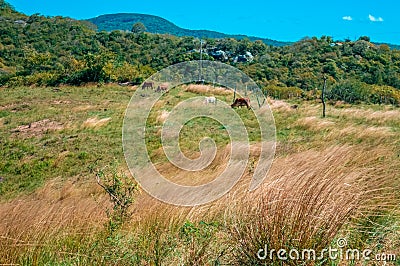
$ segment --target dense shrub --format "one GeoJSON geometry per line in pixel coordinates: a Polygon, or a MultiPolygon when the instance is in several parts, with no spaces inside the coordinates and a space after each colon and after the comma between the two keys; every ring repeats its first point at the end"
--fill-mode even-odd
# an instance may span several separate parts
{"type": "Polygon", "coordinates": [[[281,87],[277,86],[272,85],[265,87],[265,90],[268,96],[278,99],[285,99],[298,98],[302,96],[303,92],[300,88],[294,87],[281,87]]]}
{"type": "Polygon", "coordinates": [[[354,103],[365,102],[377,104],[385,104],[400,105],[400,90],[386,85],[371,85],[361,82],[354,80],[340,82],[327,92],[327,99],[332,100],[337,100],[344,101],[348,103],[354,103]]]}
{"type": "Polygon", "coordinates": [[[344,101],[350,103],[356,103],[367,100],[370,93],[370,88],[364,83],[360,82],[356,80],[350,80],[338,83],[331,88],[333,89],[328,90],[326,95],[327,99],[332,100],[337,100],[344,101]]]}
{"type": "Polygon", "coordinates": [[[400,105],[400,90],[394,88],[389,86],[375,86],[377,85],[373,86],[372,87],[369,97],[367,98],[373,103],[385,104],[400,105]]]}

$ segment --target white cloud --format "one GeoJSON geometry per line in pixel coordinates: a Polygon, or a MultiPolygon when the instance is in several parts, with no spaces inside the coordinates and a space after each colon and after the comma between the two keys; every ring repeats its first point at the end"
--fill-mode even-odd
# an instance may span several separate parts
{"type": "Polygon", "coordinates": [[[369,20],[373,22],[382,22],[383,20],[383,18],[381,17],[375,18],[377,17],[375,17],[370,14],[369,15],[369,20]]]}
{"type": "Polygon", "coordinates": [[[351,21],[354,19],[350,16],[345,16],[341,18],[344,20],[351,21]]]}

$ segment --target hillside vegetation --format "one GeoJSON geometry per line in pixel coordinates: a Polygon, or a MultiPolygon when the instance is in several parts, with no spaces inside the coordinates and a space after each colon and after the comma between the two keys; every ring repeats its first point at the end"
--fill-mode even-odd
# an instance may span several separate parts
{"type": "MultiPolygon", "coordinates": [[[[132,82],[138,84],[154,72],[172,64],[189,60],[198,60],[200,56],[200,41],[192,37],[178,37],[169,35],[115,31],[109,32],[92,30],[90,24],[63,17],[46,17],[37,15],[27,16],[14,11],[8,4],[1,0],[0,23],[1,36],[0,45],[0,85],[12,87],[22,85],[56,86],[62,84],[77,85],[90,82],[132,82]]],[[[400,74],[400,50],[390,50],[388,45],[373,45],[367,36],[355,41],[338,41],[326,36],[305,38],[289,46],[279,47],[269,46],[260,41],[253,42],[248,39],[237,40],[230,38],[214,39],[208,38],[203,41],[203,60],[219,60],[237,67],[250,76],[263,90],[265,94],[277,98],[301,97],[307,99],[320,97],[316,88],[321,89],[324,75],[328,77],[328,99],[340,100],[352,103],[361,102],[399,104],[400,74]]]]}
{"type": "Polygon", "coordinates": [[[242,39],[247,38],[252,41],[259,40],[263,41],[266,45],[281,46],[289,45],[292,43],[286,42],[282,42],[269,39],[242,35],[231,35],[209,30],[192,30],[179,27],[167,20],[157,16],[143,14],[129,13],[121,13],[117,14],[113,14],[103,15],[86,20],[97,26],[98,31],[115,31],[113,30],[131,31],[134,24],[138,22],[143,23],[148,33],[168,34],[176,36],[189,36],[199,38],[231,38],[239,40],[242,39]]]}

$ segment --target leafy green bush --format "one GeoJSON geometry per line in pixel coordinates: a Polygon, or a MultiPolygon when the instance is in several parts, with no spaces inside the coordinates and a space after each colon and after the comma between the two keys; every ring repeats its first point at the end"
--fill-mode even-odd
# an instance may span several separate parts
{"type": "Polygon", "coordinates": [[[394,88],[389,86],[381,86],[373,85],[369,97],[370,101],[373,103],[385,104],[400,105],[400,90],[394,88]]]}
{"type": "Polygon", "coordinates": [[[329,100],[344,101],[348,103],[359,103],[363,101],[367,101],[370,93],[370,89],[368,85],[362,82],[355,80],[347,80],[342,82],[338,83],[332,87],[332,89],[327,91],[326,98],[329,100]]]}
{"type": "Polygon", "coordinates": [[[41,73],[36,73],[25,77],[24,85],[30,85],[47,86],[51,86],[55,85],[58,77],[58,75],[53,73],[45,72],[39,72],[41,73]]]}
{"type": "Polygon", "coordinates": [[[349,103],[357,103],[364,102],[378,104],[385,104],[400,105],[400,90],[386,85],[371,85],[355,80],[351,80],[349,81],[344,81],[336,85],[330,90],[327,93],[327,99],[332,100],[338,100],[343,101],[349,103]]]}
{"type": "Polygon", "coordinates": [[[105,191],[109,196],[113,206],[112,210],[107,210],[107,214],[109,218],[108,224],[108,228],[111,234],[121,226],[131,215],[129,211],[129,207],[134,203],[134,196],[138,189],[137,184],[130,178],[123,173],[117,170],[117,166],[118,165],[114,164],[103,169],[97,172],[96,176],[97,182],[105,191]]]}
{"type": "Polygon", "coordinates": [[[12,87],[16,87],[25,85],[25,78],[22,76],[14,76],[10,78],[9,78],[5,84],[7,86],[12,87]]]}

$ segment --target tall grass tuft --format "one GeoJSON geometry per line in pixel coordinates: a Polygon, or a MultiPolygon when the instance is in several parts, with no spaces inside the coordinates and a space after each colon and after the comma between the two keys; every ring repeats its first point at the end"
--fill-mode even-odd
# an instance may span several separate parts
{"type": "MultiPolygon", "coordinates": [[[[350,221],[362,213],[378,209],[373,199],[376,191],[382,188],[387,180],[371,180],[367,178],[371,169],[361,168],[354,164],[354,160],[358,161],[364,157],[360,153],[357,157],[351,147],[333,147],[324,152],[306,152],[299,156],[294,156],[285,161],[275,163],[278,168],[280,164],[287,166],[280,171],[271,169],[276,178],[272,180],[259,190],[253,193],[248,193],[230,207],[226,216],[232,218],[228,223],[228,235],[233,247],[233,255],[229,263],[236,265],[278,265],[282,265],[283,261],[277,258],[277,251],[284,248],[288,253],[291,249],[295,249],[301,253],[298,260],[295,252],[292,260],[285,261],[285,265],[298,265],[313,262],[302,259],[302,250],[312,249],[316,251],[317,258],[322,250],[329,247],[350,221]],[[260,259],[256,254],[260,249],[264,250],[260,259]],[[265,249],[267,248],[267,256],[263,257],[265,249]],[[271,256],[271,249],[276,250],[271,256]]],[[[324,259],[328,259],[327,254],[324,259]]]]}

